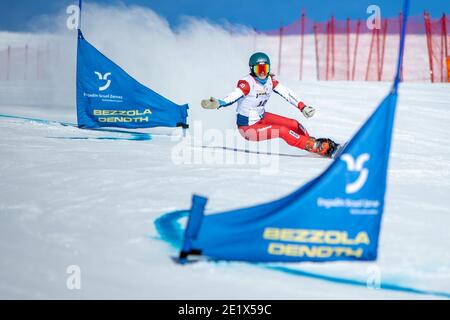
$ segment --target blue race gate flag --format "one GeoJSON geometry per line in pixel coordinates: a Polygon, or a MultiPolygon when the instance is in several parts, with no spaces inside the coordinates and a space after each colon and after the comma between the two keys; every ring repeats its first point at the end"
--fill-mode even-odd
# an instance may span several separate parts
{"type": "Polygon", "coordinates": [[[163,126],[168,127],[174,127],[178,126],[187,127],[187,113],[188,105],[177,105],[136,81],[122,69],[85,40],[80,30],[78,30],[77,69],[77,110],[78,126],[82,128],[116,127],[131,128],[143,128],[163,126]]]}
{"type": "Polygon", "coordinates": [[[404,39],[408,3],[406,2],[396,78],[392,90],[347,145],[337,159],[319,176],[291,194],[276,201],[252,207],[214,214],[204,215],[204,208],[208,199],[194,195],[180,258],[181,263],[190,255],[204,255],[215,259],[260,262],[281,261],[290,262],[299,261],[376,260],[378,243],[385,198],[388,163],[397,97],[400,65],[402,60],[404,39]]]}

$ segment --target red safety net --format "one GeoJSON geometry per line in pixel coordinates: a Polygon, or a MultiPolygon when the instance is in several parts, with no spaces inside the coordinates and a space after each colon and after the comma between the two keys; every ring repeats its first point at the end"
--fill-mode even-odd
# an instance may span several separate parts
{"type": "Polygon", "coordinates": [[[14,47],[10,46],[0,51],[0,80],[47,80],[49,76],[48,71],[48,64],[50,61],[48,48],[37,48],[26,45],[22,47],[14,47]]]}
{"type": "MultiPolygon", "coordinates": [[[[309,19],[302,13],[300,19],[287,26],[282,26],[277,30],[257,33],[279,40],[270,42],[279,44],[277,50],[266,47],[271,54],[277,53],[276,61],[278,74],[293,75],[293,70],[298,70],[298,78],[303,79],[304,65],[311,65],[311,61],[305,60],[305,55],[313,50],[314,61],[316,78],[320,80],[371,81],[391,81],[395,74],[399,44],[402,19],[401,13],[396,17],[381,19],[377,22],[362,20],[338,20],[333,17],[324,22],[315,22],[309,19]],[[314,41],[308,41],[309,37],[314,37],[314,41]]],[[[401,70],[402,81],[418,81],[447,82],[450,67],[448,34],[447,29],[449,19],[444,15],[440,19],[431,20],[426,12],[423,16],[409,17],[406,29],[407,34],[406,38],[403,64],[401,70]]]]}
{"type": "Polygon", "coordinates": [[[432,20],[427,12],[424,15],[427,40],[427,44],[429,60],[430,78],[432,82],[450,82],[450,39],[447,30],[450,20],[444,13],[440,19],[432,20]]]}
{"type": "MultiPolygon", "coordinates": [[[[390,81],[394,78],[400,36],[401,14],[397,18],[381,19],[374,25],[367,25],[365,20],[352,21],[348,19],[344,21],[336,20],[332,17],[328,22],[314,24],[314,31],[316,51],[317,76],[319,80],[341,80],[390,81]]],[[[410,30],[414,28],[416,33],[423,24],[418,24],[416,19],[409,19],[408,33],[415,34],[410,30]]],[[[407,80],[422,80],[412,73],[408,73],[407,80]]]]}

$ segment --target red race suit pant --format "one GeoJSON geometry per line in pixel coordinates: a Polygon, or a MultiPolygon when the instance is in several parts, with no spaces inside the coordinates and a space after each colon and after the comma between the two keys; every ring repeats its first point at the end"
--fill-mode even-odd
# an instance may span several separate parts
{"type": "Polygon", "coordinates": [[[252,141],[262,141],[275,138],[281,138],[290,145],[301,149],[305,149],[306,144],[310,137],[305,128],[296,120],[274,114],[265,111],[264,117],[261,120],[254,124],[249,126],[239,126],[238,128],[241,135],[246,139],[252,141]]]}

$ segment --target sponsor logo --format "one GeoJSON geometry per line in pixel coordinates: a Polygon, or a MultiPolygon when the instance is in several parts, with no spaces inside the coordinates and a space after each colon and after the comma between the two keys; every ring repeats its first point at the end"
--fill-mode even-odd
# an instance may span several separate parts
{"type": "MultiPolygon", "coordinates": [[[[318,207],[322,207],[328,210],[333,209],[338,209],[343,208],[348,209],[349,213],[353,215],[377,215],[382,206],[382,204],[379,199],[369,199],[363,198],[359,199],[345,198],[340,197],[332,198],[326,198],[318,197],[316,203],[318,207]]],[[[366,183],[369,175],[369,171],[367,168],[363,168],[364,164],[370,159],[370,155],[367,153],[359,155],[356,159],[349,154],[344,154],[340,157],[346,164],[348,172],[356,172],[359,176],[354,180],[350,182],[348,180],[345,185],[345,194],[356,194],[366,183]]]]}
{"type": "Polygon", "coordinates": [[[278,228],[266,227],[264,231],[263,238],[269,240],[273,240],[289,242],[307,243],[324,244],[332,244],[334,245],[339,244],[348,245],[371,244],[368,235],[365,231],[359,232],[353,239],[349,236],[347,231],[335,230],[298,229],[278,228]]]}
{"type": "Polygon", "coordinates": [[[346,184],[345,192],[348,194],[352,194],[357,192],[363,187],[367,180],[369,174],[369,170],[363,167],[364,163],[370,159],[370,155],[368,153],[364,153],[359,156],[356,160],[349,154],[344,154],[339,158],[345,162],[346,162],[347,170],[351,172],[359,172],[359,176],[354,182],[346,184]]]}
{"type": "Polygon", "coordinates": [[[267,96],[269,94],[265,92],[262,93],[257,93],[256,96],[257,99],[263,96],[267,96]]]}
{"type": "Polygon", "coordinates": [[[84,92],[84,96],[90,98],[98,98],[103,100],[101,101],[110,101],[115,100],[113,101],[123,100],[123,96],[121,96],[110,94],[104,94],[92,93],[88,93],[84,92]]]}
{"type": "Polygon", "coordinates": [[[98,71],[94,71],[94,73],[98,76],[99,80],[102,80],[107,81],[105,85],[99,87],[99,91],[103,91],[107,89],[108,89],[111,84],[111,80],[108,79],[108,78],[111,74],[112,73],[108,72],[103,75],[99,72],[98,71]]]}
{"type": "Polygon", "coordinates": [[[136,110],[111,110],[97,109],[93,109],[93,114],[97,116],[140,116],[148,114],[152,114],[151,110],[150,109],[146,109],[142,111],[136,110]]]}
{"type": "Polygon", "coordinates": [[[290,229],[282,228],[275,228],[267,227],[263,233],[263,239],[270,241],[267,247],[267,253],[271,255],[315,258],[324,259],[335,257],[352,257],[361,258],[364,252],[363,248],[355,248],[355,246],[366,245],[370,245],[370,238],[366,231],[359,231],[354,237],[350,237],[347,231],[335,230],[290,229]]]}
{"type": "Polygon", "coordinates": [[[145,123],[149,122],[149,117],[145,115],[153,114],[150,109],[144,109],[143,111],[137,110],[111,110],[93,109],[93,116],[96,117],[98,122],[109,123],[145,123]]]}
{"type": "Polygon", "coordinates": [[[291,135],[297,139],[301,138],[300,137],[300,135],[291,130],[289,132],[290,136],[291,135]]]}
{"type": "Polygon", "coordinates": [[[257,99],[262,96],[268,96],[269,94],[269,93],[266,87],[261,88],[263,89],[256,89],[256,97],[257,99]]]}
{"type": "Polygon", "coordinates": [[[347,208],[351,214],[356,215],[377,215],[379,209],[381,205],[380,201],[376,200],[366,199],[350,199],[346,198],[344,199],[339,197],[330,199],[328,198],[323,198],[319,197],[317,200],[317,206],[322,207],[326,209],[343,208],[347,208]]]}

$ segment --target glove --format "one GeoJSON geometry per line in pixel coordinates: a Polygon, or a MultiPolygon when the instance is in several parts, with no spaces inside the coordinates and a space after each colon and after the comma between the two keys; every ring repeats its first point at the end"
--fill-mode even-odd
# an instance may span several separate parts
{"type": "Polygon", "coordinates": [[[209,99],[205,99],[201,100],[201,106],[206,109],[217,109],[220,107],[220,103],[219,103],[218,99],[214,98],[215,97],[210,97],[209,99]]]}
{"type": "Polygon", "coordinates": [[[315,109],[311,106],[304,106],[304,107],[301,111],[303,115],[307,118],[309,118],[313,116],[315,112],[315,109]]]}

